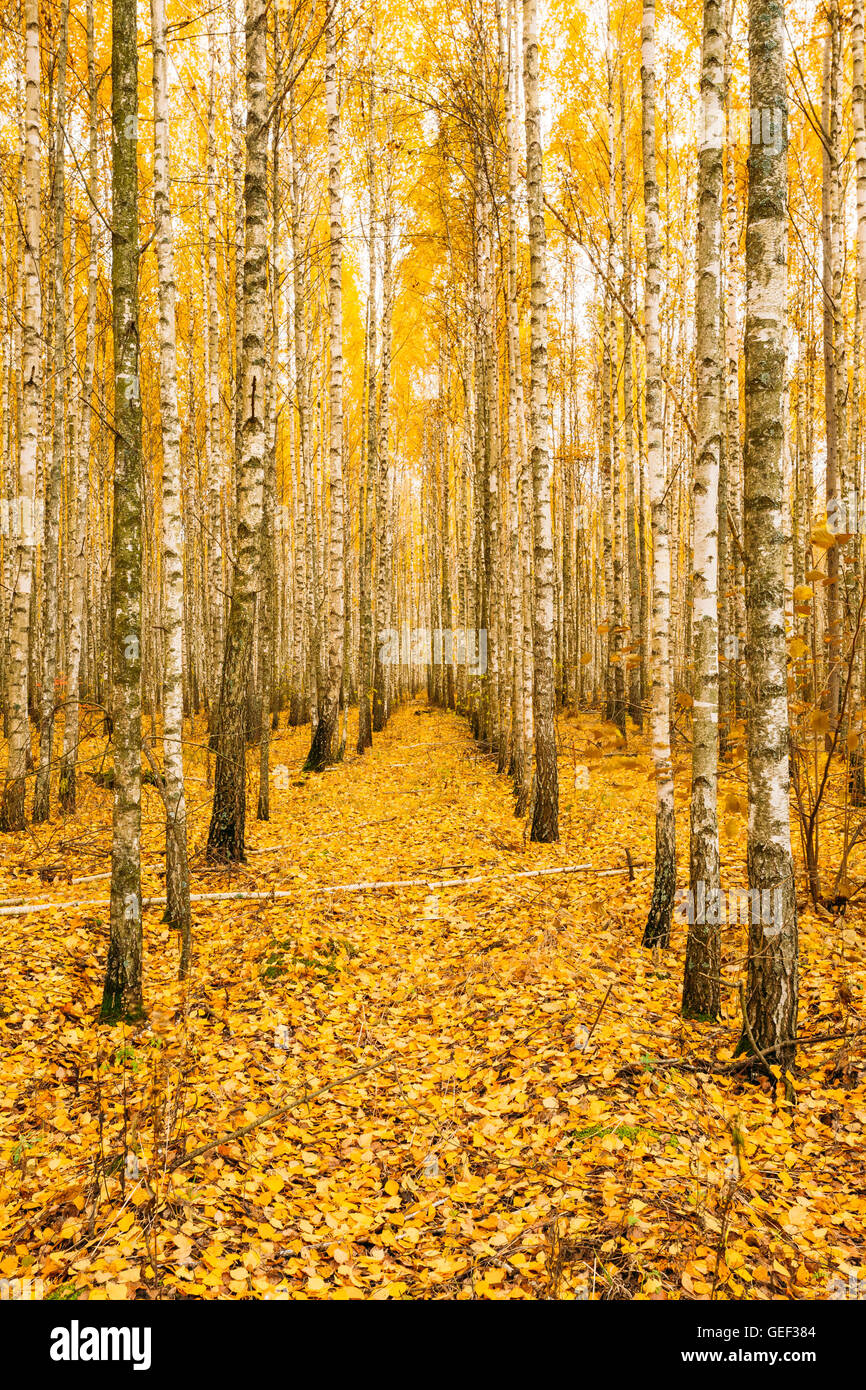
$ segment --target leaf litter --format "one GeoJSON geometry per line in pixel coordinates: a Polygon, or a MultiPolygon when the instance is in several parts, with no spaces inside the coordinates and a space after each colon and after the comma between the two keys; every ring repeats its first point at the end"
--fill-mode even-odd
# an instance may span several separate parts
{"type": "MultiPolygon", "coordinates": [[[[615,732],[583,715],[561,721],[561,842],[529,844],[507,788],[454,714],[418,721],[411,706],[397,711],[372,751],[317,776],[302,775],[305,730],[275,733],[273,759],[281,773],[268,824],[249,821],[250,855],[240,871],[208,870],[197,858],[192,889],[295,895],[196,903],[194,971],[177,983],[177,939],[151,908],[145,922],[147,1024],[137,1028],[97,1025],[108,915],[77,906],[80,878],[109,847],[110,793],[88,787],[75,817],[40,834],[13,836],[0,875],[4,899],[51,899],[51,910],[0,919],[5,967],[0,1003],[4,1056],[0,1129],[0,1275],[40,1276],[48,1298],[413,1298],[816,1299],[866,1276],[862,923],[854,910],[841,926],[801,911],[801,1037],[794,1091],[745,1075],[733,1054],[741,1031],[737,985],[745,969],[745,927],[723,928],[724,1018],[717,1024],[684,1024],[678,1011],[685,927],[675,927],[672,950],[655,960],[639,944],[651,883],[654,832],[646,750],[620,757],[615,732]],[[413,885],[323,896],[320,887],[405,879],[413,885]],[[582,864],[608,871],[519,876],[582,864]]],[[[155,791],[144,788],[143,892],[159,896],[161,811],[155,791]]],[[[191,844],[204,844],[208,791],[192,776],[191,844]]],[[[726,867],[742,872],[745,833],[725,843],[726,867]]]]}

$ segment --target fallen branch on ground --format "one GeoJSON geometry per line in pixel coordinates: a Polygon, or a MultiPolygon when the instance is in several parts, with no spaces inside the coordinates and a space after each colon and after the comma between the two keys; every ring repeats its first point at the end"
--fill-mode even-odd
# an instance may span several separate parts
{"type": "MultiPolygon", "coordinates": [[[[275,901],[297,897],[311,891],[323,894],[332,894],[423,887],[429,890],[466,886],[480,883],[588,872],[600,876],[629,875],[629,867],[603,869],[591,864],[581,864],[531,870],[517,870],[505,873],[437,880],[424,877],[398,880],[361,882],[346,884],[307,886],[269,891],[235,890],[195,893],[190,894],[190,902],[245,901],[275,901]]],[[[110,904],[105,900],[96,900],[67,902],[62,900],[48,901],[43,900],[0,908],[0,916],[14,916],[60,908],[68,910],[87,908],[107,910],[110,904]]],[[[166,906],[166,897],[150,897],[142,900],[142,908],[166,906]]]]}

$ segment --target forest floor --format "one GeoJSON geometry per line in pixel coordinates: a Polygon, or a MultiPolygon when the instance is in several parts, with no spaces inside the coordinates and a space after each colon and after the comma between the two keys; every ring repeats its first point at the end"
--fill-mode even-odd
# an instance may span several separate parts
{"type": "MultiPolygon", "coordinates": [[[[2,1065],[0,1139],[0,1276],[42,1278],[46,1297],[579,1298],[822,1298],[866,1274],[866,1072],[862,1041],[805,1044],[799,1051],[793,1098],[770,1078],[748,1080],[735,1063],[746,927],[723,929],[724,1018],[717,1024],[683,1025],[679,1010],[686,926],[675,925],[672,947],[657,961],[640,944],[652,880],[654,789],[646,745],[632,735],[625,758],[612,730],[586,715],[561,719],[561,842],[530,845],[514,812],[509,782],[475,746],[464,720],[414,704],[398,710],[370,753],[317,776],[301,773],[309,729],[274,735],[270,822],[248,822],[249,861],[235,873],[207,869],[202,857],[209,808],[205,751],[192,746],[188,760],[194,892],[291,892],[291,897],[195,901],[195,966],[186,984],[177,983],[178,943],[156,906],[145,911],[146,1026],[97,1025],[106,950],[111,792],[80,773],[78,814],[3,840],[0,851],[1,904],[49,902],[50,908],[0,916],[2,1065]],[[386,886],[325,894],[326,885],[384,882],[386,886]],[[593,868],[527,878],[513,875],[577,865],[593,868]]],[[[800,1036],[856,1034],[864,1013],[864,914],[835,922],[801,911],[800,1036]]],[[[163,827],[157,791],[144,787],[144,893],[159,896],[163,827]]],[[[744,884],[745,821],[733,814],[725,822],[723,886],[744,884]]],[[[680,882],[687,859],[688,807],[678,798],[680,882]]],[[[743,780],[730,768],[722,782],[731,807],[743,780]]],[[[83,752],[97,770],[103,741],[92,739],[83,752]]]]}

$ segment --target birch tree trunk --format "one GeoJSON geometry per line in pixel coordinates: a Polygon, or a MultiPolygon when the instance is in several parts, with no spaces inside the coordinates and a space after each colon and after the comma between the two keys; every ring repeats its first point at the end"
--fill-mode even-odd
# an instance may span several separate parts
{"type": "Polygon", "coordinates": [[[670,644],[670,553],[667,502],[662,441],[662,413],[663,399],[659,329],[659,306],[661,287],[661,247],[655,137],[655,0],[644,0],[642,27],[642,138],[646,256],[645,308],[646,382],[646,441],[652,532],[652,739],[656,781],[656,844],[654,886],[642,943],[647,947],[668,946],[676,877],[675,812],[669,717],[671,685],[670,644]]]}
{"type": "Polygon", "coordinates": [[[650,683],[649,674],[651,650],[651,635],[650,606],[652,583],[647,562],[647,500],[648,488],[646,451],[644,444],[644,420],[640,405],[640,371],[635,391],[635,409],[639,476],[637,505],[638,509],[638,565],[642,577],[640,601],[641,696],[642,707],[646,706],[650,683]]]}
{"type": "Polygon", "coordinates": [[[21,365],[21,418],[19,436],[18,488],[12,499],[11,518],[15,536],[14,588],[10,616],[8,699],[9,736],[7,769],[0,812],[0,828],[9,832],[25,828],[25,787],[31,748],[28,700],[30,645],[30,614],[35,553],[35,503],[40,399],[42,387],[42,359],[40,345],[42,310],[39,270],[40,236],[40,46],[38,0],[27,0],[24,12],[26,29],[25,85],[23,314],[21,365]]]}
{"type": "MultiPolygon", "coordinates": [[[[373,57],[371,53],[368,123],[367,172],[369,199],[368,262],[369,267],[366,360],[367,442],[359,589],[360,633],[358,693],[359,705],[357,751],[359,755],[372,745],[372,646],[373,636],[372,569],[374,508],[377,467],[377,443],[376,373],[377,339],[376,324],[377,302],[377,264],[376,247],[378,222],[375,156],[375,109],[373,57]]],[[[371,36],[371,45],[375,45],[375,30],[371,36]]]]}
{"type": "MultiPolygon", "coordinates": [[[[725,758],[728,750],[731,694],[730,663],[733,652],[730,621],[730,602],[728,501],[729,497],[729,443],[727,423],[726,396],[727,369],[723,367],[717,518],[717,579],[718,589],[717,612],[718,648],[718,757],[725,758]]],[[[722,0],[724,33],[723,60],[724,146],[722,166],[722,181],[723,215],[721,221],[721,298],[720,309],[723,352],[727,358],[728,320],[730,301],[730,278],[728,210],[728,175],[733,155],[730,138],[731,74],[731,0],[722,0]]]]}
{"type": "Polygon", "coordinates": [[[393,220],[390,207],[386,204],[383,222],[384,252],[383,281],[383,310],[379,416],[377,522],[376,647],[373,664],[372,727],[374,732],[381,732],[385,727],[389,714],[389,669],[382,659],[383,641],[388,621],[388,605],[390,570],[390,534],[389,521],[390,463],[389,442],[393,291],[393,220]]]}
{"type": "MultiPolygon", "coordinates": [[[[599,433],[601,441],[601,541],[603,565],[605,606],[603,636],[605,696],[604,719],[613,722],[615,715],[613,632],[615,627],[612,520],[613,505],[612,484],[611,397],[611,333],[612,317],[609,293],[604,293],[602,310],[600,411],[601,415],[599,433]]],[[[609,282],[612,271],[612,242],[608,239],[607,276],[609,282]]]]}
{"type": "Polygon", "coordinates": [[[502,735],[503,705],[501,681],[505,630],[503,606],[504,589],[500,550],[500,480],[502,465],[499,420],[499,389],[496,279],[492,253],[493,243],[493,200],[486,185],[486,169],[481,176],[481,220],[483,252],[480,301],[483,350],[483,381],[486,418],[486,494],[484,502],[487,594],[487,664],[484,737],[497,757],[497,771],[503,772],[507,764],[505,741],[502,735]]]}
{"type": "Polygon", "coordinates": [[[182,932],[180,976],[185,977],[190,957],[191,918],[183,763],[183,562],[180,439],[177,386],[174,244],[170,189],[170,178],[165,0],[151,0],[153,57],[154,135],[154,221],[158,276],[160,368],[160,410],[162,434],[163,686],[163,758],[166,823],[166,920],[182,932]]]}
{"type": "Polygon", "coordinates": [[[520,503],[520,552],[522,583],[522,612],[523,616],[522,657],[524,746],[524,768],[523,783],[516,788],[515,815],[526,816],[534,783],[533,747],[534,743],[534,564],[534,510],[532,464],[526,433],[526,414],[524,406],[521,365],[518,340],[517,405],[521,464],[519,485],[520,503]]]}
{"type": "Polygon", "coordinates": [[[295,726],[303,721],[302,688],[306,680],[308,709],[316,715],[313,733],[318,721],[318,704],[314,585],[311,550],[311,527],[307,491],[309,439],[307,380],[306,304],[309,298],[308,277],[305,196],[298,156],[297,123],[293,86],[289,95],[289,125],[291,141],[292,255],[293,277],[293,348],[295,400],[297,415],[297,522],[295,533],[297,579],[295,652],[300,664],[294,675],[290,723],[295,726]],[[303,661],[305,634],[308,660],[303,661]]]}
{"type": "Polygon", "coordinates": [[[243,352],[245,273],[245,229],[244,118],[241,97],[239,43],[238,0],[227,0],[230,80],[230,155],[233,195],[233,259],[234,282],[232,286],[235,313],[234,318],[233,351],[229,349],[230,373],[232,385],[231,404],[232,443],[228,455],[225,538],[230,559],[225,569],[229,591],[235,575],[234,567],[237,563],[238,537],[237,533],[241,483],[239,475],[244,449],[243,352]]]}
{"type": "Polygon", "coordinates": [[[866,344],[866,97],[864,69],[864,11],[863,0],[854,0],[852,22],[853,95],[852,108],[854,128],[856,165],[857,229],[857,278],[859,309],[861,317],[861,339],[866,344]]]}
{"type": "Polygon", "coordinates": [[[644,647],[641,626],[641,571],[638,565],[638,523],[636,512],[634,445],[634,409],[636,396],[633,379],[632,340],[632,276],[627,177],[624,76],[620,66],[620,154],[621,184],[620,202],[623,267],[622,275],[623,325],[623,387],[626,488],[626,537],[629,604],[627,681],[629,714],[639,731],[643,727],[642,694],[642,655],[644,647]]]}
{"type": "Polygon", "coordinates": [[[795,888],[789,826],[789,756],[782,507],[783,413],[787,279],[787,120],[784,8],[779,0],[749,0],[750,107],[753,114],[746,229],[745,423],[745,547],[747,555],[747,650],[750,684],[748,739],[749,823],[747,861],[750,888],[770,899],[772,913],[751,913],[745,1027],[739,1050],[749,1052],[755,1047],[784,1067],[793,1062],[798,1000],[798,943],[795,888]]]}
{"type": "Polygon", "coordinates": [[[719,553],[721,570],[723,633],[728,643],[724,653],[724,681],[720,685],[720,750],[726,752],[730,725],[742,704],[743,676],[741,635],[745,627],[742,560],[738,549],[730,543],[735,539],[730,517],[735,517],[738,537],[742,537],[742,457],[740,433],[739,343],[737,321],[737,273],[739,224],[737,212],[733,102],[730,86],[733,12],[734,0],[728,0],[726,20],[726,63],[727,73],[725,110],[726,156],[724,176],[726,227],[725,300],[725,384],[724,389],[725,435],[724,468],[720,473],[719,553]]]}
{"type": "Polygon", "coordinates": [[[60,509],[65,448],[66,300],[64,284],[65,164],[66,84],[69,19],[69,0],[62,0],[56,66],[56,107],[54,117],[54,175],[51,196],[53,216],[53,409],[54,413],[50,469],[45,481],[45,512],[43,558],[43,640],[41,680],[39,761],[34,792],[33,823],[43,823],[49,819],[55,708],[55,687],[59,593],[60,509]]]}
{"type": "Polygon", "coordinates": [[[222,524],[222,496],[225,477],[220,390],[219,312],[217,294],[217,243],[215,108],[216,55],[212,15],[208,21],[209,80],[208,89],[207,164],[207,333],[208,355],[207,405],[208,533],[207,557],[208,590],[207,609],[209,630],[207,694],[212,721],[215,717],[219,691],[220,667],[224,641],[225,581],[223,569],[222,524]]]}
{"type": "MultiPolygon", "coordinates": [[[[859,390],[862,351],[866,338],[866,92],[864,88],[864,25],[863,0],[854,0],[852,16],[852,109],[856,164],[857,246],[857,311],[860,317],[855,333],[854,376],[855,387],[859,390]]],[[[855,487],[859,512],[863,490],[859,440],[858,434],[856,443],[852,439],[852,456],[855,487]]],[[[855,790],[858,797],[863,795],[862,750],[858,750],[853,759],[855,770],[855,790]]],[[[862,686],[866,672],[861,636],[858,662],[861,687],[855,698],[863,699],[862,686]]],[[[860,428],[859,398],[853,413],[855,430],[860,428]]],[[[859,517],[853,528],[859,530],[859,517]]]]}
{"type": "MultiPolygon", "coordinates": [[[[830,133],[832,156],[832,223],[831,227],[833,280],[832,284],[835,400],[838,470],[838,497],[846,503],[849,499],[850,469],[848,442],[848,400],[849,390],[847,360],[846,327],[844,316],[844,275],[847,256],[845,200],[848,180],[843,181],[843,137],[847,148],[847,137],[843,113],[842,55],[843,45],[843,21],[838,0],[831,0],[830,11],[833,33],[833,56],[832,107],[830,133]]],[[[840,611],[840,665],[836,676],[840,700],[844,679],[841,664],[841,628],[844,615],[840,611]]],[[[830,591],[844,589],[844,576],[840,575],[839,585],[828,587],[830,591]]],[[[839,559],[839,546],[835,546],[837,572],[845,561],[839,559]]],[[[844,600],[840,600],[840,609],[844,609],[844,600]]]]}
{"type": "MultiPolygon", "coordinates": [[[[275,545],[276,515],[278,409],[278,384],[280,353],[279,235],[280,231],[280,143],[282,120],[282,101],[278,98],[271,119],[272,134],[269,280],[270,331],[266,381],[267,405],[261,541],[261,581],[259,595],[259,663],[260,701],[258,820],[270,820],[270,739],[272,711],[275,702],[274,669],[279,652],[277,586],[277,561],[275,545]]],[[[274,89],[279,94],[282,84],[282,75],[279,14],[274,12],[273,44],[274,56],[274,89]]]]}
{"type": "Polygon", "coordinates": [[[719,0],[705,0],[703,15],[700,140],[698,156],[698,233],[696,305],[697,407],[697,441],[694,477],[693,616],[694,707],[690,836],[690,915],[681,1010],[686,1018],[715,1019],[720,1011],[719,851],[717,813],[718,712],[718,502],[722,428],[721,245],[721,210],[724,122],[723,99],[724,53],[723,15],[719,0]]]}
{"type": "Polygon", "coordinates": [[[309,769],[319,769],[337,760],[342,752],[339,734],[339,709],[344,677],[345,643],[345,600],[343,454],[342,266],[343,256],[340,127],[336,65],[336,11],[332,6],[328,13],[326,32],[326,106],[328,138],[329,199],[329,250],[330,427],[329,446],[330,521],[328,568],[328,664],[325,694],[306,765],[309,769]]]}
{"type": "Polygon", "coordinates": [[[133,1020],[143,1017],[140,831],[141,827],[141,657],[142,527],[141,462],[142,423],[139,375],[138,284],[138,168],[137,164],[138,78],[136,0],[115,0],[112,11],[112,264],[114,380],[114,470],[111,599],[112,635],[114,786],[109,949],[101,1013],[102,1020],[133,1020]]]}
{"type": "Polygon", "coordinates": [[[606,54],[608,129],[608,260],[605,308],[603,383],[605,486],[609,495],[606,499],[606,525],[611,528],[605,539],[606,552],[609,544],[611,588],[608,599],[609,630],[607,641],[609,664],[610,720],[626,738],[626,714],[623,657],[623,569],[621,523],[621,497],[618,434],[618,381],[617,362],[618,334],[613,292],[616,215],[616,183],[612,45],[609,10],[606,54]]]}
{"type": "Polygon", "coordinates": [[[87,0],[86,16],[89,123],[88,178],[92,199],[89,216],[89,249],[84,368],[79,397],[77,450],[73,469],[70,507],[73,515],[70,563],[70,614],[67,659],[67,694],[63,745],[59,781],[59,802],[64,813],[73,814],[76,804],[76,770],[80,720],[80,683],[87,559],[87,521],[88,517],[90,457],[93,428],[93,391],[96,344],[96,323],[101,223],[98,207],[97,123],[98,119],[95,53],[93,0],[87,0]]]}
{"type": "Polygon", "coordinates": [[[515,814],[525,816],[531,788],[532,764],[532,716],[531,632],[528,645],[524,635],[532,620],[525,605],[529,548],[526,509],[530,502],[523,486],[527,472],[518,297],[518,234],[517,217],[519,162],[518,116],[519,52],[516,0],[508,0],[505,35],[500,39],[501,63],[507,74],[506,101],[506,127],[508,162],[508,194],[507,355],[509,378],[507,423],[509,464],[509,522],[511,625],[513,650],[512,747],[515,814]],[[526,671],[527,648],[530,666],[528,677],[526,671]]]}
{"type": "Polygon", "coordinates": [[[558,840],[558,782],[554,682],[554,604],[552,519],[551,514],[548,390],[547,281],[539,85],[539,62],[536,0],[523,0],[523,24],[527,185],[528,194],[531,283],[531,450],[534,504],[535,605],[534,626],[534,716],[536,768],[531,840],[549,842],[558,840]]]}
{"type": "MultiPolygon", "coordinates": [[[[829,1],[823,56],[822,125],[822,267],[823,313],[824,404],[826,439],[826,501],[829,518],[838,501],[840,472],[839,413],[837,409],[837,390],[836,295],[839,276],[835,230],[838,197],[836,161],[836,102],[839,74],[839,12],[834,0],[829,1]]],[[[839,712],[841,639],[841,609],[839,595],[839,549],[834,545],[827,550],[827,570],[826,605],[829,667],[825,699],[831,721],[835,721],[839,712]]],[[[832,736],[827,734],[828,749],[832,736]]]]}
{"type": "MultiPolygon", "coordinates": [[[[611,356],[610,409],[613,555],[613,626],[611,648],[611,656],[613,663],[613,698],[612,721],[625,741],[627,736],[626,715],[626,694],[623,646],[623,634],[625,630],[624,553],[622,524],[621,485],[618,422],[618,373],[616,369],[616,350],[611,356]]],[[[612,341],[615,350],[617,340],[617,322],[611,295],[611,319],[612,341]]]]}
{"type": "Polygon", "coordinates": [[[207,858],[212,861],[243,861],[246,803],[246,698],[251,669],[259,563],[265,444],[265,320],[267,304],[267,185],[266,0],[246,0],[246,90],[247,94],[242,374],[239,408],[242,446],[238,472],[237,550],[218,708],[214,799],[207,843],[207,858]]]}
{"type": "MultiPolygon", "coordinates": [[[[11,397],[13,393],[13,333],[8,291],[7,227],[5,204],[0,216],[0,300],[2,304],[2,348],[0,352],[0,495],[4,499],[0,506],[0,539],[2,543],[2,563],[0,567],[0,724],[4,737],[8,738],[7,676],[8,672],[8,614],[12,591],[12,546],[9,523],[9,500],[15,489],[11,475],[14,470],[13,458],[11,397]]],[[[20,79],[16,72],[17,85],[20,92],[20,79]]]]}

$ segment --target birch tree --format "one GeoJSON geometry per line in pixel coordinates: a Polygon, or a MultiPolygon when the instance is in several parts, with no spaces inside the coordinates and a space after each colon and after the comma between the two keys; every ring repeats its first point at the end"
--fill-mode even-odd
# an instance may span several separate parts
{"type": "Polygon", "coordinates": [[[76,808],[76,774],[80,721],[80,686],[87,562],[87,527],[90,496],[90,460],[93,431],[93,399],[96,352],[96,324],[100,245],[102,226],[98,200],[98,122],[93,0],[87,0],[86,15],[87,86],[88,94],[88,131],[89,239],[84,363],[79,394],[77,446],[72,473],[71,503],[72,519],[71,531],[69,625],[67,659],[67,685],[63,743],[59,780],[59,803],[64,813],[71,814],[76,808]]]}
{"type": "Polygon", "coordinates": [[[282,62],[279,16],[275,11],[273,30],[275,107],[271,117],[269,296],[270,325],[266,385],[266,431],[261,539],[261,578],[258,613],[260,709],[259,780],[257,819],[270,820],[270,744],[275,669],[278,651],[275,629],[277,618],[277,582],[275,544],[279,369],[281,316],[280,310],[279,249],[281,214],[280,183],[280,144],[282,125],[282,62]]]}
{"type": "Polygon", "coordinates": [[[634,447],[634,425],[635,395],[632,353],[632,270],[628,199],[624,75],[620,65],[620,118],[621,230],[623,263],[622,278],[623,326],[623,383],[626,490],[626,542],[628,571],[629,619],[628,702],[631,716],[639,731],[643,728],[642,690],[645,673],[643,665],[644,644],[641,623],[641,569],[638,562],[638,536],[639,522],[636,510],[634,447]]]}
{"type": "Polygon", "coordinates": [[[206,854],[211,861],[240,861],[244,859],[246,799],[246,696],[250,677],[260,550],[265,446],[265,322],[267,306],[267,159],[266,0],[246,0],[246,171],[244,189],[244,243],[242,367],[238,408],[241,449],[237,473],[237,544],[216,725],[216,761],[213,803],[206,854]]]}
{"type": "Polygon", "coordinates": [[[382,339],[378,427],[379,431],[378,448],[376,616],[376,639],[373,665],[372,726],[374,732],[381,732],[385,727],[389,712],[388,667],[382,658],[383,641],[388,623],[388,601],[390,581],[390,542],[389,507],[391,460],[389,446],[393,293],[393,216],[387,202],[391,189],[386,188],[386,203],[383,220],[383,237],[384,243],[382,339]]]}
{"type": "Polygon", "coordinates": [[[500,64],[506,75],[507,206],[508,230],[506,316],[508,381],[507,431],[509,467],[509,554],[513,682],[512,705],[512,767],[516,814],[525,816],[531,787],[532,759],[532,695],[531,640],[525,642],[525,628],[531,627],[531,616],[526,610],[525,593],[529,580],[529,532],[528,500],[524,486],[528,465],[525,446],[525,415],[523,399],[518,294],[518,218],[519,137],[518,118],[519,51],[516,0],[508,0],[500,25],[500,64]]]}
{"type": "Polygon", "coordinates": [[[208,475],[208,607],[209,627],[208,696],[212,706],[211,717],[215,717],[219,691],[220,665],[223,648],[225,606],[222,543],[222,493],[225,471],[219,377],[220,349],[217,283],[216,141],[215,130],[216,100],[216,56],[213,17],[208,18],[208,44],[209,66],[207,119],[207,285],[206,289],[208,354],[206,456],[208,475]]]}
{"type": "Polygon", "coordinates": [[[0,827],[6,831],[22,830],[25,824],[25,788],[31,753],[28,695],[30,648],[30,615],[35,549],[35,504],[40,398],[42,389],[42,359],[40,347],[42,305],[39,269],[41,201],[40,196],[40,45],[38,0],[26,0],[24,11],[25,28],[25,108],[23,270],[23,310],[21,388],[22,401],[19,437],[18,490],[12,497],[11,520],[15,535],[14,584],[9,621],[8,718],[8,756],[0,819],[0,827]]]}
{"type": "Polygon", "coordinates": [[[646,441],[652,533],[652,703],[651,733],[656,779],[656,842],[653,892],[643,939],[644,946],[668,946],[676,876],[675,816],[669,716],[671,684],[670,647],[670,550],[662,436],[663,394],[659,329],[659,305],[661,289],[661,248],[655,136],[655,0],[644,0],[641,35],[642,137],[646,263],[644,314],[646,365],[646,441]]]}
{"type": "Polygon", "coordinates": [[[177,382],[174,241],[170,192],[170,177],[165,0],[151,0],[153,55],[154,144],[153,188],[155,240],[158,269],[160,409],[162,435],[163,685],[163,771],[166,823],[166,920],[182,932],[181,977],[185,974],[189,963],[191,926],[183,758],[183,580],[181,499],[180,426],[177,401],[177,382]]]}
{"type": "Polygon", "coordinates": [[[783,0],[749,0],[750,107],[752,111],[746,231],[745,414],[744,442],[747,651],[749,678],[748,773],[749,810],[747,864],[750,888],[768,899],[772,912],[751,913],[744,1027],[740,1050],[759,1052],[785,1067],[793,1061],[798,999],[798,946],[796,900],[789,822],[789,759],[782,497],[783,483],[783,414],[788,231],[787,122],[784,9],[783,0]]]}
{"type": "MultiPolygon", "coordinates": [[[[866,75],[864,71],[864,11],[863,0],[854,0],[852,18],[852,109],[854,129],[856,166],[857,241],[857,280],[859,309],[861,317],[861,338],[866,343],[866,84],[866,75]]],[[[859,371],[859,362],[855,362],[855,372],[859,371]]]]}
{"type": "Polygon", "coordinates": [[[362,753],[372,745],[373,608],[372,578],[373,544],[378,442],[376,384],[377,374],[377,315],[378,273],[377,250],[378,224],[377,177],[375,155],[375,17],[371,26],[367,145],[367,174],[369,202],[368,249],[368,291],[366,357],[366,476],[362,500],[362,544],[360,560],[359,608],[360,630],[358,699],[359,703],[357,752],[362,753]]]}
{"type": "Polygon", "coordinates": [[[114,461],[111,600],[112,635],[114,784],[109,946],[101,1014],[103,1020],[134,1020],[143,1016],[142,971],[141,833],[141,630],[142,562],[141,404],[139,378],[138,265],[139,260],[137,135],[138,131],[138,60],[135,0],[114,0],[112,11],[112,327],[114,362],[114,461]]]}
{"type": "Polygon", "coordinates": [[[705,0],[703,14],[700,138],[698,157],[698,234],[696,306],[696,347],[698,384],[696,457],[694,474],[693,629],[694,692],[690,837],[690,916],[682,1000],[684,1017],[715,1019],[720,1009],[719,855],[717,813],[718,708],[718,503],[721,442],[722,343],[721,330],[721,207],[724,122],[723,97],[724,39],[722,10],[718,0],[705,0]]]}
{"type": "Polygon", "coordinates": [[[339,706],[344,674],[345,615],[344,610],[344,506],[342,460],[343,448],[342,270],[343,254],[340,125],[337,81],[336,6],[330,5],[326,21],[326,107],[328,138],[329,282],[329,328],[330,362],[329,382],[330,414],[329,454],[330,522],[328,568],[328,670],[325,696],[307,762],[307,768],[317,769],[335,761],[339,755],[339,706]]]}
{"type": "MultiPolygon", "coordinates": [[[[822,171],[822,250],[824,405],[826,444],[825,496],[829,510],[839,498],[839,484],[844,468],[844,437],[843,414],[838,408],[838,327],[837,302],[841,281],[840,250],[837,237],[839,208],[839,135],[837,114],[841,42],[839,9],[836,0],[830,0],[827,10],[826,30],[823,54],[823,82],[821,115],[822,171]]],[[[841,642],[841,606],[839,594],[839,550],[832,544],[827,551],[827,573],[826,604],[829,670],[825,699],[832,722],[839,714],[841,642]]],[[[843,388],[847,393],[847,379],[843,388]]]]}
{"type": "Polygon", "coordinates": [[[53,419],[51,465],[46,478],[43,556],[43,640],[41,680],[39,761],[34,792],[33,823],[47,822],[50,814],[50,795],[56,694],[55,689],[59,592],[60,509],[65,455],[66,335],[66,297],[64,279],[66,193],[65,169],[67,60],[69,27],[69,0],[62,0],[60,15],[56,68],[56,101],[53,136],[54,146],[52,201],[53,221],[53,419]]]}
{"type": "Polygon", "coordinates": [[[533,653],[535,678],[534,693],[535,773],[532,813],[531,840],[546,842],[558,840],[558,776],[555,716],[553,539],[550,491],[550,461],[548,392],[547,281],[539,80],[537,0],[523,0],[523,28],[527,188],[528,192],[531,289],[531,451],[534,515],[535,604],[533,653]]]}

